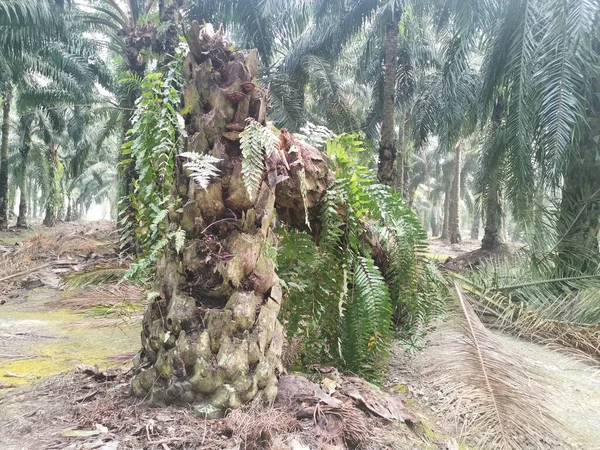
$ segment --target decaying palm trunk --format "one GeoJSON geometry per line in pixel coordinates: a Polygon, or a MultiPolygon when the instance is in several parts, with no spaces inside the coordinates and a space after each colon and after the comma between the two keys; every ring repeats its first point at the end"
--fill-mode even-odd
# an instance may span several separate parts
{"type": "Polygon", "coordinates": [[[212,180],[207,189],[198,188],[183,168],[181,158],[177,158],[172,196],[181,212],[171,211],[168,217],[170,231],[181,227],[186,233],[186,244],[179,254],[171,247],[157,266],[159,296],[150,303],[143,320],[142,343],[143,349],[136,361],[137,372],[132,383],[132,392],[157,406],[168,404],[194,404],[200,416],[216,417],[257,397],[269,403],[276,396],[277,376],[282,371],[281,356],[284,334],[278,316],[282,300],[280,282],[275,271],[273,256],[277,240],[272,230],[275,208],[280,219],[293,226],[302,227],[305,222],[304,201],[309,210],[309,220],[316,216],[317,203],[330,181],[326,162],[319,152],[298,142],[283,129],[279,137],[279,147],[267,159],[261,186],[252,196],[248,194],[242,176],[242,158],[238,133],[251,118],[264,125],[269,93],[258,87],[258,56],[256,51],[232,52],[219,35],[200,34],[198,23],[193,23],[187,39],[191,50],[185,61],[185,81],[183,95],[187,136],[185,151],[218,157],[220,176],[212,180]],[[306,180],[304,200],[300,182],[301,177],[306,180]]]}

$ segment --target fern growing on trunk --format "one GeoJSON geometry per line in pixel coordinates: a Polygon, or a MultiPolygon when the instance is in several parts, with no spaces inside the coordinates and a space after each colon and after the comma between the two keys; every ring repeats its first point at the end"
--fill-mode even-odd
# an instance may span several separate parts
{"type": "Polygon", "coordinates": [[[279,251],[278,265],[281,278],[286,284],[288,300],[284,306],[284,317],[289,338],[303,340],[303,362],[325,362],[332,363],[376,381],[381,377],[392,337],[395,317],[411,329],[428,320],[434,312],[438,312],[443,302],[443,280],[424,259],[426,236],[413,212],[401,202],[400,196],[387,186],[377,184],[371,171],[358,163],[358,155],[363,149],[362,144],[355,135],[342,135],[327,142],[327,154],[336,178],[323,198],[321,208],[321,226],[316,243],[305,233],[284,231],[279,251]]]}

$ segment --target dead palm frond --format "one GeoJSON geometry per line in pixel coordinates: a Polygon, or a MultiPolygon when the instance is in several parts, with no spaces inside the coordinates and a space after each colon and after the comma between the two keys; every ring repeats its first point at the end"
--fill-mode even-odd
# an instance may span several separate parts
{"type": "Polygon", "coordinates": [[[128,267],[99,267],[95,266],[80,272],[72,272],[63,277],[63,284],[67,291],[79,289],[87,286],[118,283],[123,277],[128,267]]]}
{"type": "Polygon", "coordinates": [[[444,340],[441,359],[433,370],[438,373],[446,398],[458,400],[454,407],[462,422],[464,435],[475,443],[478,448],[508,450],[539,448],[547,448],[548,439],[555,439],[551,426],[555,421],[545,410],[544,400],[546,396],[541,384],[526,362],[503,346],[501,342],[484,326],[468,302],[465,293],[454,283],[462,315],[459,320],[461,327],[461,333],[444,340]]]}
{"type": "Polygon", "coordinates": [[[475,309],[479,316],[491,327],[534,342],[552,346],[574,355],[578,359],[582,359],[582,353],[586,361],[600,365],[600,273],[582,274],[558,278],[552,274],[552,266],[548,269],[536,267],[535,262],[540,260],[532,251],[527,251],[517,256],[510,262],[491,260],[481,266],[465,278],[456,274],[452,274],[473,297],[475,309]]]}

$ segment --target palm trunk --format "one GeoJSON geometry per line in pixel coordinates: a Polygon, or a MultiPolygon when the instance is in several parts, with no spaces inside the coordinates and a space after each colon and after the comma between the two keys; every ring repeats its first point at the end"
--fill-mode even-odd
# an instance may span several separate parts
{"type": "Polygon", "coordinates": [[[443,216],[442,231],[440,237],[440,239],[444,240],[448,240],[449,236],[449,224],[450,206],[450,202],[451,192],[448,190],[446,190],[444,198],[443,212],[443,216]]]}
{"type": "Polygon", "coordinates": [[[20,152],[21,154],[21,169],[20,192],[19,214],[17,220],[17,227],[27,227],[27,222],[28,206],[27,201],[29,197],[27,190],[27,163],[30,147],[29,135],[25,135],[23,141],[23,145],[20,152]]]}
{"type": "MultiPolygon", "coordinates": [[[[500,231],[502,220],[502,209],[500,201],[500,170],[496,165],[488,176],[488,190],[486,199],[484,236],[482,240],[482,249],[490,250],[494,249],[503,243],[502,237],[500,231]]],[[[504,111],[504,104],[503,99],[499,98],[496,103],[492,115],[492,126],[495,130],[500,127],[504,111]]]]}
{"type": "Polygon", "coordinates": [[[438,219],[437,208],[433,208],[429,213],[429,224],[431,228],[431,236],[434,237],[438,237],[440,232],[439,227],[439,223],[438,219]]]}
{"type": "MultiPolygon", "coordinates": [[[[153,25],[123,29],[125,46],[123,50],[123,59],[128,72],[136,77],[143,78],[148,60],[143,56],[156,39],[157,31],[153,25]]],[[[119,158],[119,190],[118,215],[121,225],[135,220],[135,211],[131,202],[131,197],[134,192],[134,181],[137,177],[135,160],[129,155],[121,154],[119,158]]],[[[132,127],[132,119],[136,101],[139,96],[139,89],[133,88],[126,93],[119,105],[122,109],[122,143],[127,139],[127,134],[132,127]]],[[[130,241],[122,243],[121,251],[125,254],[135,255],[137,251],[137,242],[130,241]]],[[[78,211],[76,215],[80,218],[82,212],[78,211]]]]}
{"type": "Polygon", "coordinates": [[[494,249],[503,243],[501,230],[502,222],[502,210],[499,195],[499,170],[494,170],[490,175],[489,188],[485,213],[485,219],[484,236],[482,240],[482,248],[490,250],[494,249]]]}
{"type": "Polygon", "coordinates": [[[56,225],[58,204],[60,195],[59,191],[60,187],[59,185],[58,162],[58,145],[54,144],[50,144],[48,147],[47,154],[49,162],[49,178],[50,182],[49,189],[49,194],[46,203],[46,210],[43,225],[50,227],[54,227],[56,225]]]}
{"type": "Polygon", "coordinates": [[[398,26],[397,22],[392,20],[387,29],[385,45],[385,68],[383,90],[383,108],[380,145],[379,154],[378,179],[382,183],[392,185],[394,174],[394,163],[396,156],[395,123],[394,124],[397,59],[398,33],[398,26]]]}
{"type": "Polygon", "coordinates": [[[475,240],[479,239],[479,233],[480,211],[480,206],[478,201],[475,201],[473,207],[472,226],[471,224],[470,238],[475,240]]]}
{"type": "Polygon", "coordinates": [[[239,137],[226,132],[226,124],[243,123],[248,116],[263,124],[268,100],[267,93],[258,89],[258,56],[256,52],[234,53],[220,35],[201,34],[198,24],[193,23],[188,40],[191,50],[185,61],[183,97],[187,128],[185,151],[211,155],[219,158],[220,177],[213,179],[206,190],[198,188],[182,167],[182,161],[177,157],[172,195],[176,204],[184,205],[181,213],[172,211],[167,218],[169,229],[186,231],[186,242],[180,254],[169,246],[157,267],[160,296],[152,301],[145,313],[142,332],[142,351],[136,361],[137,372],[132,382],[132,392],[154,405],[177,404],[194,404],[199,415],[210,418],[223,415],[227,409],[236,408],[257,397],[272,403],[277,391],[277,375],[282,371],[281,356],[284,334],[278,316],[282,298],[280,282],[275,272],[272,250],[277,242],[271,228],[276,206],[280,220],[303,224],[304,218],[299,170],[306,174],[309,192],[305,197],[311,212],[317,210],[317,202],[327,185],[328,175],[325,162],[318,151],[293,143],[299,151],[288,153],[294,139],[283,129],[280,136],[280,149],[286,160],[290,178],[276,186],[265,171],[259,191],[251,196],[247,193],[242,176],[239,137]],[[246,91],[246,97],[237,103],[232,94],[246,91]]]}
{"type": "Polygon", "coordinates": [[[455,164],[454,177],[452,186],[452,190],[449,208],[450,208],[449,215],[449,235],[450,243],[453,244],[461,243],[462,240],[460,232],[460,220],[459,216],[461,176],[461,163],[462,155],[460,143],[456,145],[455,152],[455,164]]]}
{"type": "Polygon", "coordinates": [[[19,213],[17,218],[17,222],[16,226],[18,227],[27,228],[27,217],[28,211],[27,198],[27,194],[26,190],[27,182],[24,176],[23,177],[20,184],[20,192],[19,213]]]}
{"type": "Polygon", "coordinates": [[[66,222],[70,222],[73,221],[73,214],[72,201],[70,195],[67,198],[67,209],[65,219],[66,222]]]}
{"type": "Polygon", "coordinates": [[[37,218],[39,214],[39,209],[38,205],[39,197],[37,190],[37,189],[32,193],[32,218],[37,218]]]}
{"type": "Polygon", "coordinates": [[[0,230],[7,229],[8,227],[8,147],[10,112],[12,97],[12,85],[6,82],[5,87],[3,110],[2,135],[0,155],[0,230]]]}

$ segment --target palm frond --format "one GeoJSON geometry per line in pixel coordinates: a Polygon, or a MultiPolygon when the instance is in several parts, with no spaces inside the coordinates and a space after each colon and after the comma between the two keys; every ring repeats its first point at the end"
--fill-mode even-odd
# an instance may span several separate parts
{"type": "Polygon", "coordinates": [[[460,323],[462,332],[457,336],[448,336],[444,339],[442,355],[434,370],[439,376],[439,381],[446,392],[461,399],[458,414],[465,412],[464,408],[469,408],[468,421],[465,425],[468,430],[468,437],[482,448],[514,449],[545,448],[545,442],[553,438],[552,424],[554,420],[544,408],[545,396],[542,385],[532,369],[526,362],[510,351],[490,332],[485,328],[471,307],[465,293],[455,284],[461,315],[460,323]]]}

